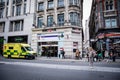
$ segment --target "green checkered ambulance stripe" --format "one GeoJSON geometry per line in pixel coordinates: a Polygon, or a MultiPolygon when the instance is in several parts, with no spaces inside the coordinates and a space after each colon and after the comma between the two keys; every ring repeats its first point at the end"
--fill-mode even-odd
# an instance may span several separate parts
{"type": "Polygon", "coordinates": [[[7,51],[3,53],[6,55],[18,55],[20,53],[16,50],[5,50],[7,51]]]}

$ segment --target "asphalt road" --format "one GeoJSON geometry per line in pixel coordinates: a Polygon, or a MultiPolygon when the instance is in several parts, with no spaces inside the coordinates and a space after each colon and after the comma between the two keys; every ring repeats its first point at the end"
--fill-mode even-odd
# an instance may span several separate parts
{"type": "Polygon", "coordinates": [[[106,72],[90,71],[77,70],[67,69],[63,69],[51,68],[47,68],[32,66],[20,65],[0,63],[0,80],[120,80],[120,73],[110,72],[106,72]]]}
{"type": "Polygon", "coordinates": [[[94,65],[95,66],[94,69],[89,68],[89,64],[88,62],[76,61],[57,60],[45,59],[26,60],[24,59],[8,59],[0,57],[0,80],[120,80],[120,63],[115,62],[117,63],[109,62],[111,63],[103,62],[95,62],[94,65]]]}

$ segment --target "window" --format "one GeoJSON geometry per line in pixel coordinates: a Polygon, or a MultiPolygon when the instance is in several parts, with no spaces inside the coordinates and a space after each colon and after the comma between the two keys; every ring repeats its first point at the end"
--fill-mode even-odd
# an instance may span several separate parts
{"type": "Polygon", "coordinates": [[[15,31],[20,31],[20,21],[16,21],[15,23],[14,30],[15,31]]]}
{"type": "Polygon", "coordinates": [[[64,0],[58,0],[58,7],[63,7],[64,5],[64,0]]]}
{"type": "Polygon", "coordinates": [[[8,6],[6,9],[6,18],[8,15],[8,6]]]}
{"type": "Polygon", "coordinates": [[[9,47],[9,49],[13,49],[13,47],[9,47]]]}
{"type": "Polygon", "coordinates": [[[26,14],[26,2],[24,5],[24,14],[26,14]]]}
{"type": "Polygon", "coordinates": [[[7,0],[7,5],[9,5],[9,0],[7,0]]]}
{"type": "Polygon", "coordinates": [[[25,48],[23,47],[21,47],[22,52],[26,52],[25,48]]]}
{"type": "Polygon", "coordinates": [[[59,26],[63,26],[64,24],[64,14],[58,14],[58,24],[59,26]]]}
{"type": "Polygon", "coordinates": [[[47,17],[47,26],[49,27],[53,26],[53,16],[51,15],[47,17]]]}
{"type": "Polygon", "coordinates": [[[70,15],[70,21],[71,25],[81,26],[80,25],[80,17],[79,13],[75,12],[71,12],[70,15]]]}
{"type": "Polygon", "coordinates": [[[15,4],[15,0],[13,0],[13,2],[11,3],[15,4]]]}
{"type": "Polygon", "coordinates": [[[48,9],[54,8],[53,0],[49,0],[51,1],[48,1],[48,9]]]}
{"type": "Polygon", "coordinates": [[[106,3],[106,10],[113,10],[113,0],[106,0],[105,5],[106,3]]]}
{"type": "Polygon", "coordinates": [[[120,0],[117,0],[117,6],[118,4],[117,8],[118,6],[118,11],[120,11],[120,0]]]}
{"type": "Polygon", "coordinates": [[[11,21],[9,29],[9,32],[18,31],[23,31],[23,24],[24,24],[23,20],[19,20],[17,21],[11,21]]]}
{"type": "Polygon", "coordinates": [[[105,24],[106,28],[116,28],[117,27],[117,23],[116,19],[112,18],[108,18],[110,19],[105,19],[105,24]]]}
{"type": "Polygon", "coordinates": [[[16,8],[16,16],[19,16],[21,13],[21,5],[17,5],[16,8]]]}
{"type": "Polygon", "coordinates": [[[12,6],[12,16],[14,16],[14,8],[16,7],[12,6]]]}
{"type": "Polygon", "coordinates": [[[38,17],[38,27],[41,28],[43,23],[43,17],[38,17]]]}
{"type": "Polygon", "coordinates": [[[3,32],[4,32],[5,24],[5,22],[0,22],[0,33],[3,32]]]}
{"type": "Polygon", "coordinates": [[[69,0],[69,5],[75,5],[79,6],[79,0],[69,0]]]}
{"type": "Polygon", "coordinates": [[[4,8],[0,8],[0,18],[4,18],[3,17],[4,8]]]}
{"type": "Polygon", "coordinates": [[[38,6],[38,11],[43,11],[44,10],[44,6],[43,2],[41,3],[39,3],[38,6]]]}

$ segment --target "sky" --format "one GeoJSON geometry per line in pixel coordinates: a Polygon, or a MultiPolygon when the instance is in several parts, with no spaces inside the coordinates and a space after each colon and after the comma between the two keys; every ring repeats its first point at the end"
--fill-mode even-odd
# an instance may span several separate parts
{"type": "Polygon", "coordinates": [[[85,26],[85,20],[89,20],[88,19],[90,15],[91,8],[92,0],[83,0],[83,29],[85,26]]]}

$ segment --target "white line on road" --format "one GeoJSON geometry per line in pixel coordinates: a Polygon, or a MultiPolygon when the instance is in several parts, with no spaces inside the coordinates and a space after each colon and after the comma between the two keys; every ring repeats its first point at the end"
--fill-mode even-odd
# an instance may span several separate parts
{"type": "Polygon", "coordinates": [[[91,66],[79,66],[67,65],[53,64],[48,64],[38,63],[34,63],[20,62],[8,62],[0,61],[0,63],[8,64],[19,65],[29,66],[36,67],[50,68],[61,69],[65,69],[74,70],[78,70],[91,71],[95,71],[108,72],[119,72],[120,74],[120,68],[108,67],[101,67],[95,66],[92,68],[89,67],[91,66]]]}

